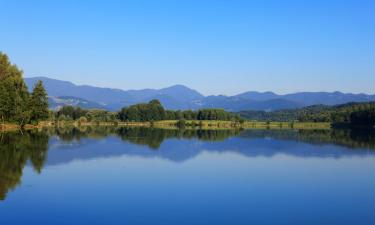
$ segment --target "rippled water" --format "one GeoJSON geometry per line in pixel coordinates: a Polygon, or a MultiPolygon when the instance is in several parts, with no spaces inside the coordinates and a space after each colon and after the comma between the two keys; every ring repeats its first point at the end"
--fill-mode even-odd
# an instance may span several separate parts
{"type": "Polygon", "coordinates": [[[163,224],[173,225],[196,224],[299,224],[341,224],[375,224],[375,134],[371,131],[329,130],[324,131],[268,130],[221,131],[167,130],[140,128],[88,128],[48,130],[42,132],[10,133],[0,133],[0,224],[163,224]]]}

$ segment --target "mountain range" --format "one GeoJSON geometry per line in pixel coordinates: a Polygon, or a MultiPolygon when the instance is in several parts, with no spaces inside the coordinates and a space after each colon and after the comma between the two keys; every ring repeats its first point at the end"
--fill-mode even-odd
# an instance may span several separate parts
{"type": "Polygon", "coordinates": [[[205,96],[197,91],[182,85],[176,85],[161,89],[124,90],[118,89],[97,87],[86,85],[76,85],[71,82],[58,80],[45,77],[33,77],[24,79],[30,91],[38,80],[42,80],[48,94],[51,109],[57,109],[62,106],[67,105],[79,106],[83,108],[99,108],[113,111],[118,110],[125,106],[138,103],[147,102],[153,99],[159,99],[165,108],[176,110],[208,108],[222,108],[228,111],[259,110],[270,111],[284,109],[294,109],[317,104],[330,105],[342,104],[350,102],[360,102],[375,101],[375,95],[346,93],[338,92],[303,92],[281,95],[271,92],[259,92],[251,91],[232,96],[220,95],[205,96]]]}

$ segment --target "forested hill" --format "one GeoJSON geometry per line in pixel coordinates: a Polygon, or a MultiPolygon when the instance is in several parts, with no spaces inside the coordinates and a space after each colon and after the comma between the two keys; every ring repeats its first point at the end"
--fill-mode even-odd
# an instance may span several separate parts
{"type": "Polygon", "coordinates": [[[243,111],[239,112],[239,115],[244,118],[252,120],[265,121],[289,121],[312,122],[329,122],[338,124],[339,123],[348,123],[355,124],[363,126],[375,126],[375,102],[357,103],[349,103],[332,106],[322,105],[315,105],[306,107],[299,109],[280,110],[272,112],[258,111],[243,111]]]}

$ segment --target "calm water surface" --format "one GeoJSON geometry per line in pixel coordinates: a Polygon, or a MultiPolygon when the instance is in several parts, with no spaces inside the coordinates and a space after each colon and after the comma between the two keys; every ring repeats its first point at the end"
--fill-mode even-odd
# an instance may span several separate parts
{"type": "Polygon", "coordinates": [[[213,224],[275,224],[296,225],[311,224],[318,225],[375,224],[375,133],[368,131],[361,132],[341,130],[323,131],[273,130],[219,131],[182,131],[174,130],[110,128],[53,129],[41,132],[7,133],[0,134],[0,225],[35,224],[152,224],[156,225],[213,224]]]}

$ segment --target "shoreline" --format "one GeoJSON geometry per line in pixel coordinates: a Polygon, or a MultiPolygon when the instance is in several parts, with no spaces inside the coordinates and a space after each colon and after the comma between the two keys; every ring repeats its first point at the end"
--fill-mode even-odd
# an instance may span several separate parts
{"type": "Polygon", "coordinates": [[[6,123],[4,124],[0,124],[0,132],[12,131],[21,130],[25,130],[38,129],[43,127],[45,126],[35,125],[27,124],[23,127],[22,127],[19,125],[10,123],[6,123]]]}
{"type": "MultiPolygon", "coordinates": [[[[202,120],[186,120],[183,128],[187,129],[325,129],[332,129],[331,123],[302,122],[270,122],[250,121],[246,121],[243,123],[238,123],[230,121],[202,120]]],[[[161,121],[135,122],[102,122],[98,121],[90,122],[68,121],[60,121],[56,122],[52,121],[45,121],[41,122],[37,125],[28,124],[23,127],[19,126],[20,125],[10,123],[0,124],[0,132],[20,130],[41,129],[51,127],[63,127],[72,126],[76,127],[93,126],[106,126],[129,127],[137,127],[160,128],[175,128],[179,129],[183,127],[178,127],[178,120],[163,120],[161,121]]]]}

